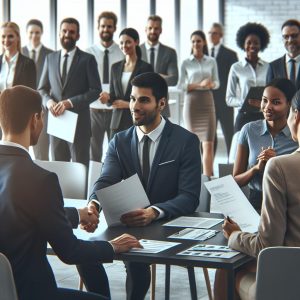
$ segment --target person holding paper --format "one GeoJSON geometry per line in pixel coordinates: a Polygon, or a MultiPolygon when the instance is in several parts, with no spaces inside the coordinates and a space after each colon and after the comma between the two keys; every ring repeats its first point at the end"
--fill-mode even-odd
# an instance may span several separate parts
{"type": "Polygon", "coordinates": [[[98,219],[98,213],[87,207],[77,211],[75,208],[64,208],[63,198],[57,175],[40,167],[33,162],[28,152],[29,146],[37,143],[43,124],[42,98],[38,92],[25,86],[17,86],[4,90],[0,95],[0,124],[3,131],[3,138],[0,143],[0,220],[5,226],[0,226],[0,251],[6,255],[11,263],[19,300],[30,300],[101,299],[105,299],[98,295],[72,290],[58,288],[53,273],[46,256],[48,242],[58,257],[63,261],[69,264],[87,263],[113,260],[114,253],[126,252],[133,247],[140,247],[139,242],[132,236],[125,234],[109,242],[105,241],[88,241],[78,240],[73,233],[71,225],[76,228],[79,223],[88,231],[93,231],[97,227],[98,219]]]}
{"type": "MultiPolygon", "coordinates": [[[[141,208],[123,215],[120,220],[127,226],[145,226],[158,219],[164,218],[168,219],[193,213],[198,206],[201,181],[201,159],[199,149],[199,138],[192,133],[162,117],[161,112],[164,108],[166,99],[168,95],[168,87],[166,81],[159,74],[150,72],[138,75],[131,81],[132,87],[130,99],[130,110],[134,125],[127,130],[116,134],[109,144],[108,150],[101,174],[94,187],[94,192],[105,187],[110,186],[137,173],[143,184],[151,205],[149,207],[141,208]]],[[[133,262],[125,262],[127,273],[126,287],[127,293],[127,299],[135,300],[144,298],[148,290],[150,282],[150,269],[148,264],[133,262]]],[[[99,267],[90,265],[82,266],[86,272],[81,272],[82,279],[87,282],[95,281],[95,286],[103,276],[99,267]]],[[[90,197],[89,207],[99,210],[98,201],[95,192],[90,197]]]]}
{"type": "Polygon", "coordinates": [[[50,141],[52,157],[54,160],[79,162],[88,166],[89,162],[89,154],[91,131],[89,104],[96,99],[101,91],[101,85],[96,62],[94,56],[82,51],[75,46],[80,36],[79,31],[79,22],[73,18],[66,18],[61,21],[59,34],[62,50],[54,52],[48,55],[46,59],[38,90],[43,97],[44,104],[53,116],[58,117],[64,114],[66,109],[78,114],[77,124],[75,133],[74,144],[51,135],[50,141]]]}
{"type": "MultiPolygon", "coordinates": [[[[226,102],[228,106],[240,108],[235,121],[235,132],[240,131],[243,125],[251,121],[252,121],[264,118],[261,113],[242,112],[240,109],[251,87],[260,86],[265,86],[266,82],[266,76],[268,68],[268,63],[259,58],[259,52],[264,51],[267,47],[270,39],[268,30],[263,25],[255,23],[248,23],[238,29],[236,37],[238,47],[245,51],[246,57],[242,60],[233,64],[231,67],[229,74],[226,95],[226,102]]],[[[248,99],[251,100],[248,104],[258,107],[260,106],[260,99],[248,99]]]]}
{"type": "Polygon", "coordinates": [[[244,125],[239,136],[237,152],[236,158],[234,164],[233,175],[235,180],[241,187],[249,184],[250,191],[249,200],[253,207],[260,213],[262,200],[262,178],[266,163],[272,157],[291,153],[297,149],[297,143],[293,141],[290,131],[287,125],[287,118],[292,98],[296,91],[295,87],[291,81],[284,79],[276,79],[267,85],[264,91],[261,103],[261,109],[264,116],[264,120],[259,120],[248,123],[244,125]]]}
{"type": "MultiPolygon", "coordinates": [[[[223,233],[228,240],[228,244],[231,248],[257,258],[260,251],[265,248],[275,246],[281,246],[300,247],[300,223],[299,219],[300,211],[300,195],[299,191],[300,163],[300,147],[295,152],[270,159],[266,166],[263,182],[263,200],[260,223],[257,234],[242,232],[237,224],[231,219],[225,221],[223,225],[223,233]]],[[[241,299],[254,299],[255,295],[255,280],[256,262],[247,266],[237,274],[236,287],[241,299]]],[[[299,143],[300,139],[300,94],[299,90],[293,98],[288,119],[288,124],[293,139],[299,143]]],[[[225,299],[226,291],[223,287],[225,272],[221,271],[217,271],[215,284],[216,300],[225,299]]]]}

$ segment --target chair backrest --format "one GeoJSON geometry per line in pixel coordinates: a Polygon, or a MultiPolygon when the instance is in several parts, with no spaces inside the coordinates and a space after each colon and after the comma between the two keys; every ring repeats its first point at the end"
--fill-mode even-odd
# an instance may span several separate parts
{"type": "Polygon", "coordinates": [[[219,171],[219,177],[223,177],[227,175],[232,175],[233,171],[233,167],[234,165],[233,163],[223,164],[219,163],[218,167],[219,171]]]}
{"type": "Polygon", "coordinates": [[[236,132],[233,136],[230,148],[229,155],[229,161],[230,163],[234,163],[236,156],[237,149],[238,143],[238,139],[240,132],[239,130],[238,132],[236,132]]]}
{"type": "Polygon", "coordinates": [[[199,201],[199,205],[196,210],[196,212],[210,212],[210,207],[211,197],[209,192],[205,186],[204,183],[210,181],[210,177],[206,176],[207,175],[202,174],[201,179],[201,189],[199,201]]]}
{"type": "Polygon", "coordinates": [[[18,299],[14,280],[12,271],[11,266],[9,261],[4,254],[0,253],[0,299],[3,300],[16,300],[18,299]]]}
{"type": "Polygon", "coordinates": [[[88,178],[88,185],[87,198],[89,197],[93,189],[94,184],[99,177],[101,173],[102,166],[102,162],[90,161],[89,165],[88,178]]]}
{"type": "Polygon", "coordinates": [[[270,247],[261,251],[258,258],[258,264],[256,282],[257,280],[256,295],[256,300],[280,300],[284,299],[291,300],[296,300],[300,299],[300,248],[292,247],[270,247]]]}
{"type": "Polygon", "coordinates": [[[41,167],[57,174],[64,198],[81,199],[86,199],[87,172],[85,165],[80,163],[75,162],[53,161],[47,161],[35,160],[35,163],[41,167]]]}

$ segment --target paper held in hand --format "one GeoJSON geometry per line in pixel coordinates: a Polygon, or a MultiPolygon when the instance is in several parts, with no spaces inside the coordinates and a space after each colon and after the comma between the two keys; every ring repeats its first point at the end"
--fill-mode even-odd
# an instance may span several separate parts
{"type": "Polygon", "coordinates": [[[228,216],[238,224],[242,230],[247,232],[254,233],[258,231],[258,227],[260,219],[259,215],[252,206],[236,182],[231,175],[230,175],[204,183],[209,192],[216,202],[219,210],[225,215],[223,216],[228,216]]]}
{"type": "Polygon", "coordinates": [[[57,117],[53,116],[51,112],[49,112],[48,117],[48,122],[47,133],[50,135],[55,136],[59,138],[68,141],[66,142],[74,143],[75,134],[77,125],[78,114],[75,113],[67,110],[61,115],[57,117]]]}
{"type": "Polygon", "coordinates": [[[118,183],[100,190],[96,191],[97,196],[104,213],[105,218],[108,226],[113,226],[121,224],[120,219],[122,215],[129,212],[137,209],[144,208],[150,206],[150,203],[139,178],[137,174],[136,174],[118,183]]]}

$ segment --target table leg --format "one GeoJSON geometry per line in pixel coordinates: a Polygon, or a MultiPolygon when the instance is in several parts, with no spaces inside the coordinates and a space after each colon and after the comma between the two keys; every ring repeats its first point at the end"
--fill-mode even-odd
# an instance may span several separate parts
{"type": "Polygon", "coordinates": [[[234,269],[232,270],[228,270],[227,273],[227,299],[229,300],[234,299],[235,291],[235,271],[234,269]]]}
{"type": "Polygon", "coordinates": [[[189,280],[190,287],[191,297],[192,300],[197,300],[197,292],[195,276],[194,267],[187,267],[189,280]]]}
{"type": "Polygon", "coordinates": [[[170,298],[170,265],[166,265],[165,272],[165,300],[169,300],[170,298]]]}

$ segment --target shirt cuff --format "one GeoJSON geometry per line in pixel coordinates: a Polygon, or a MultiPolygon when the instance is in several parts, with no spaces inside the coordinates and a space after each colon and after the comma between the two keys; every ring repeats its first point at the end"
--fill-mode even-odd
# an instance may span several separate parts
{"type": "Polygon", "coordinates": [[[237,248],[235,246],[235,245],[238,237],[241,232],[242,231],[235,231],[233,232],[232,232],[228,240],[228,246],[233,249],[237,248]]]}
{"type": "Polygon", "coordinates": [[[67,100],[70,104],[72,109],[74,107],[73,104],[70,99],[68,99],[67,100]]]}
{"type": "Polygon", "coordinates": [[[100,212],[102,208],[99,201],[95,199],[92,199],[88,202],[93,202],[95,204],[98,211],[99,212],[100,212]]]}
{"type": "Polygon", "coordinates": [[[108,242],[111,246],[113,250],[114,254],[115,252],[116,254],[115,249],[113,245],[109,240],[108,242]]]}
{"type": "Polygon", "coordinates": [[[78,226],[81,222],[80,214],[78,209],[76,209],[76,210],[78,214],[78,221],[79,219],[78,226]]]}
{"type": "Polygon", "coordinates": [[[156,206],[149,206],[152,208],[156,210],[159,214],[156,219],[156,220],[161,219],[165,216],[165,215],[164,211],[156,206]]]}

